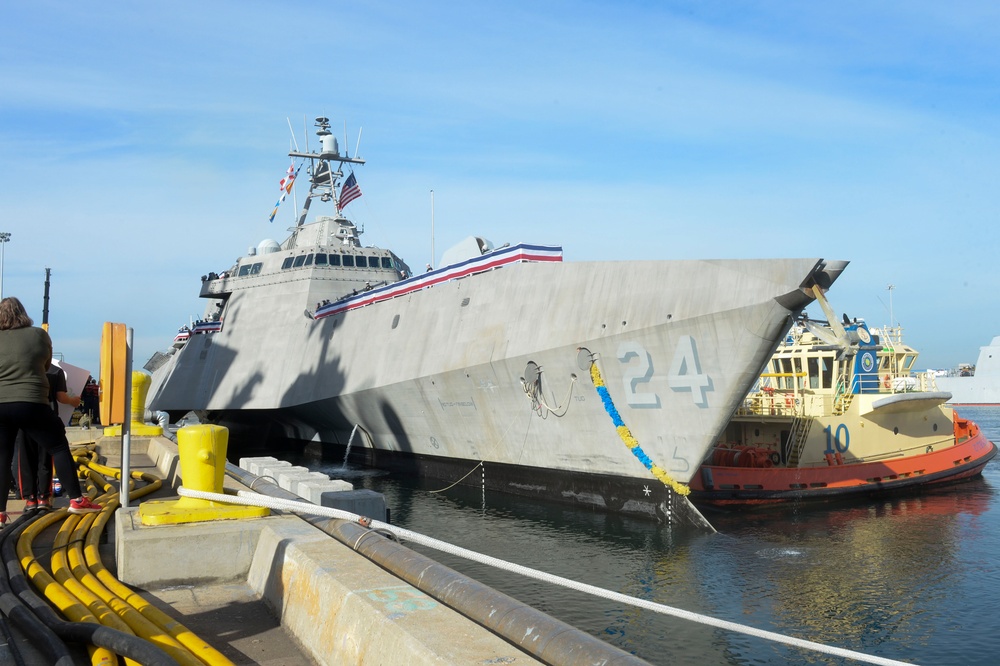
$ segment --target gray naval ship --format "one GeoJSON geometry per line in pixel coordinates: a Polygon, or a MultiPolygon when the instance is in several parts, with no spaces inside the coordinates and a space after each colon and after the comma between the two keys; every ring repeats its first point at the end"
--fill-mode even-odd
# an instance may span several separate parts
{"type": "Polygon", "coordinates": [[[360,192],[343,170],[365,162],[341,153],[326,118],[317,118],[320,152],[290,152],[308,168],[309,192],[291,235],[281,243],[266,239],[224,273],[204,275],[199,296],[207,300],[204,320],[180,334],[170,354],[156,354],[145,367],[152,372],[149,409],[168,413],[172,421],[194,411],[200,419],[234,428],[231,440],[260,451],[287,441],[318,444],[335,456],[347,448],[373,466],[406,471],[444,485],[455,483],[679,522],[686,513],[685,487],[795,318],[812,299],[811,286],[829,287],[848,262],[817,259],[563,262],[561,247],[526,244],[497,246],[474,236],[444,254],[439,268],[417,275],[391,250],[361,245],[359,228],[344,216],[341,204],[360,192]],[[333,202],[336,214],[307,219],[312,202],[333,202]]]}

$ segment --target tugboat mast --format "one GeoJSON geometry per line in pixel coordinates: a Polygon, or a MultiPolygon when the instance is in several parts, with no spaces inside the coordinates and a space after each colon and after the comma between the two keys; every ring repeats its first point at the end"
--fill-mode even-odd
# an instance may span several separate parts
{"type": "Polygon", "coordinates": [[[365,165],[365,160],[350,157],[340,154],[336,137],[331,133],[329,119],[325,117],[316,117],[315,123],[320,141],[320,153],[314,153],[293,151],[289,152],[289,156],[312,160],[310,169],[311,175],[310,188],[296,226],[301,227],[304,223],[313,197],[318,197],[325,202],[336,200],[336,184],[343,174],[340,168],[344,163],[365,165]],[[333,161],[337,163],[336,171],[332,165],[333,161]]]}

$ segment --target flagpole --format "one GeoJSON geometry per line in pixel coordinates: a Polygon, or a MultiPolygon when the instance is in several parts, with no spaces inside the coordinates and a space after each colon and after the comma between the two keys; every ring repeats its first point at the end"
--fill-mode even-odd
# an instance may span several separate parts
{"type": "Polygon", "coordinates": [[[431,266],[433,267],[435,263],[435,250],[434,239],[435,235],[434,224],[434,191],[430,189],[431,201],[431,266]]]}

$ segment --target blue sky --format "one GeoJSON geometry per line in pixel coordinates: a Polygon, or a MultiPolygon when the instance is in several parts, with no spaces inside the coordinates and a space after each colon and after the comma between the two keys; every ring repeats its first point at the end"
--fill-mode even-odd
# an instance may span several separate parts
{"type": "Polygon", "coordinates": [[[273,225],[267,222],[288,160],[289,119],[301,144],[314,116],[327,115],[353,155],[361,127],[359,183],[365,195],[347,209],[366,229],[363,242],[391,248],[415,268],[431,261],[430,190],[434,190],[436,255],[471,233],[501,242],[560,243],[567,261],[814,256],[853,261],[829,295],[835,309],[883,326],[891,315],[922,355],[918,367],[946,367],[975,360],[979,348],[1000,332],[997,255],[1000,159],[1000,6],[986,2],[933,3],[643,2],[240,2],[84,3],[39,0],[5,5],[0,32],[0,230],[13,233],[5,248],[4,293],[20,297],[40,324],[45,266],[52,269],[50,325],[55,347],[69,362],[96,370],[102,321],[121,321],[134,328],[136,366],[169,343],[177,327],[202,311],[199,276],[224,269],[263,238],[284,239],[294,211],[287,201],[273,225]]]}

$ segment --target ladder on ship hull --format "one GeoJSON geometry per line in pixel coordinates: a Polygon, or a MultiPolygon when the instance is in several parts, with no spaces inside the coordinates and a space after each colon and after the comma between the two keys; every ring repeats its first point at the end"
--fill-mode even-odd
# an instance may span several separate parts
{"type": "Polygon", "coordinates": [[[809,418],[796,417],[794,418],[785,443],[785,450],[788,452],[786,458],[786,466],[790,468],[798,467],[799,461],[807,439],[813,420],[809,418]]]}

